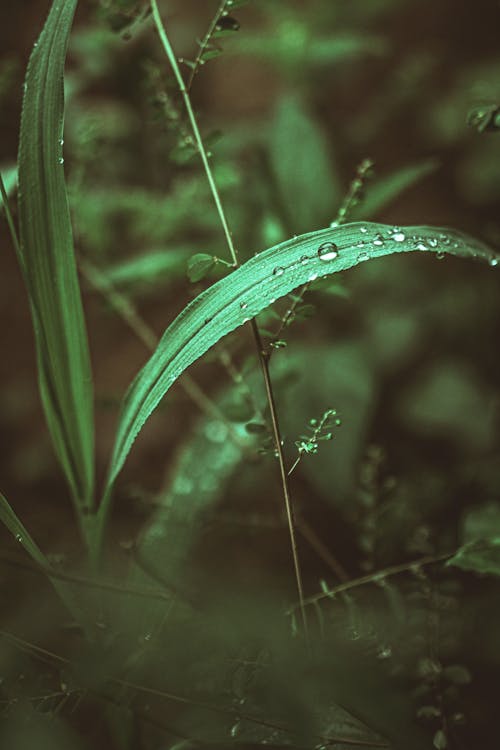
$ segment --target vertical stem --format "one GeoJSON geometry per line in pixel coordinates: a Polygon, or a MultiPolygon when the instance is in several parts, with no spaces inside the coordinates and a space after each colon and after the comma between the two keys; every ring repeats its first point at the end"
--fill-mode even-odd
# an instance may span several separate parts
{"type": "MultiPolygon", "coordinates": [[[[293,560],[297,588],[306,642],[309,646],[308,631],[301,572],[298,554],[291,498],[281,439],[279,423],[268,363],[268,356],[265,352],[256,322],[253,318],[249,324],[251,328],[264,378],[265,388],[271,416],[273,435],[278,458],[293,560]]],[[[191,103],[190,97],[182,76],[174,53],[163,25],[156,0],[150,0],[154,21],[162,44],[175,76],[186,110],[210,188],[217,210],[234,268],[239,266],[238,256],[233,241],[219,194],[212,172],[191,103]]]]}
{"type": "Polygon", "coordinates": [[[153,16],[160,39],[171,66],[182,97],[203,165],[224,233],[228,247],[234,266],[238,265],[237,255],[224,211],[221,202],[217,187],[215,183],[209,163],[207,154],[198,126],[191,103],[190,97],[182,76],[174,53],[169,41],[158,10],[157,0],[150,0],[153,16]]]}
{"type": "Polygon", "coordinates": [[[288,475],[286,468],[282,446],[281,434],[273,389],[269,369],[269,356],[264,350],[260,334],[255,319],[252,319],[251,324],[259,355],[259,359],[263,375],[266,393],[270,411],[273,434],[278,459],[290,540],[292,554],[301,615],[306,642],[309,647],[309,638],[307,617],[304,602],[304,594],[295,528],[295,524],[288,475]]]}

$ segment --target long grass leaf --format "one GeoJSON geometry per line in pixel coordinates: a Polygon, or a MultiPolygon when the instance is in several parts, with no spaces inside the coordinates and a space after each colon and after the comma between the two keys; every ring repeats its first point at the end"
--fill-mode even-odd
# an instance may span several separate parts
{"type": "Polygon", "coordinates": [[[28,291],[34,324],[41,394],[46,417],[55,448],[79,508],[90,505],[93,491],[93,415],[90,361],[75,260],[62,154],[64,106],[63,83],[64,64],[69,35],[77,0],[54,0],[47,21],[31,55],[26,76],[20,135],[19,160],[19,218],[23,272],[28,291]]]}
{"type": "Polygon", "coordinates": [[[47,558],[40,549],[3,494],[0,491],[0,523],[4,524],[19,544],[30,556],[40,569],[40,573],[45,574],[49,579],[56,592],[74,617],[83,627],[89,627],[89,615],[86,611],[85,604],[78,597],[69,583],[62,581],[51,575],[51,567],[47,558]]]}
{"type": "Polygon", "coordinates": [[[402,229],[379,224],[352,223],[303,235],[282,243],[255,256],[239,268],[214,284],[189,304],[166,330],[155,352],[132,383],[123,403],[106,489],[106,497],[128,454],[133,442],[147,419],[168,390],[184,370],[224,336],[256,315],[275,301],[304,283],[353,267],[366,260],[408,251],[427,251],[488,260],[495,265],[497,257],[489,248],[480,242],[455,231],[428,227],[407,227],[402,229]]]}

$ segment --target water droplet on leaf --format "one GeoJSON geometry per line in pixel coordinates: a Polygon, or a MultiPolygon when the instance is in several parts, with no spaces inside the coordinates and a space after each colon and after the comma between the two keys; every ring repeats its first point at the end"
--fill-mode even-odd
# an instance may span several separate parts
{"type": "Polygon", "coordinates": [[[233,726],[231,729],[230,734],[233,738],[237,736],[240,732],[241,726],[241,722],[238,720],[233,726]]]}
{"type": "Polygon", "coordinates": [[[331,242],[325,242],[319,247],[317,252],[319,259],[326,262],[334,260],[338,257],[339,253],[337,246],[331,242]]]}
{"type": "Polygon", "coordinates": [[[360,253],[357,257],[357,261],[360,263],[369,260],[369,255],[367,251],[360,253]]]}
{"type": "Polygon", "coordinates": [[[273,274],[275,276],[279,276],[283,275],[285,269],[282,267],[276,267],[275,269],[274,267],[273,274]]]}

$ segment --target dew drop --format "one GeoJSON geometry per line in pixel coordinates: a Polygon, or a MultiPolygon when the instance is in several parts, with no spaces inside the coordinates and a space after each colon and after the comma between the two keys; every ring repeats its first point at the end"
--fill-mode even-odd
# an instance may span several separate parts
{"type": "Polygon", "coordinates": [[[499,262],[499,258],[497,257],[492,257],[489,259],[489,263],[490,267],[495,267],[497,266],[499,262]]]}
{"type": "Polygon", "coordinates": [[[405,234],[399,231],[395,232],[394,233],[391,237],[395,242],[404,242],[405,238],[405,234]]]}
{"type": "Polygon", "coordinates": [[[21,542],[23,541],[23,538],[21,534],[17,534],[15,535],[16,541],[21,542]]]}
{"type": "Polygon", "coordinates": [[[148,642],[149,641],[150,641],[152,637],[150,633],[148,633],[144,635],[144,641],[148,642]]]}
{"type": "Polygon", "coordinates": [[[64,157],[61,156],[60,158],[59,156],[58,163],[61,165],[65,164],[64,163],[64,157]]]}
{"type": "Polygon", "coordinates": [[[316,273],[314,273],[309,276],[308,281],[311,282],[315,281],[318,277],[318,274],[316,273]]]}
{"type": "Polygon", "coordinates": [[[338,221],[335,220],[331,222],[329,226],[331,227],[329,228],[335,228],[339,226],[339,225],[338,221]]]}
{"type": "Polygon", "coordinates": [[[416,250],[423,251],[428,251],[428,249],[427,245],[422,242],[419,242],[416,246],[416,250]]]}
{"type": "Polygon", "coordinates": [[[279,276],[283,275],[285,269],[283,267],[279,266],[279,267],[274,268],[273,272],[273,276],[279,277],[279,276]]]}
{"type": "Polygon", "coordinates": [[[368,252],[365,251],[365,252],[358,253],[357,260],[359,263],[369,260],[369,256],[368,252]]]}
{"type": "Polygon", "coordinates": [[[385,646],[378,652],[377,657],[382,660],[385,659],[390,658],[392,655],[392,650],[389,646],[385,646]]]}
{"type": "Polygon", "coordinates": [[[300,259],[301,264],[304,265],[308,263],[309,261],[309,257],[306,255],[302,255],[300,259]]]}
{"type": "Polygon", "coordinates": [[[62,146],[64,145],[64,140],[62,137],[59,141],[59,145],[62,146]]]}
{"type": "Polygon", "coordinates": [[[445,253],[441,251],[437,253],[436,256],[437,259],[440,260],[444,259],[445,255],[445,253]]]}
{"type": "Polygon", "coordinates": [[[248,306],[248,303],[244,301],[240,302],[240,308],[241,310],[245,310],[248,306]]]}
{"type": "Polygon", "coordinates": [[[429,238],[428,241],[429,246],[432,248],[436,248],[438,245],[438,240],[435,238],[429,238]]]}
{"type": "Polygon", "coordinates": [[[232,727],[230,731],[230,734],[232,738],[237,737],[240,732],[241,726],[241,722],[238,720],[232,727]]]}
{"type": "Polygon", "coordinates": [[[384,245],[384,241],[383,237],[379,234],[374,238],[373,243],[374,245],[378,246],[382,246],[384,245]]]}
{"type": "Polygon", "coordinates": [[[337,246],[331,242],[324,242],[318,249],[317,253],[320,260],[326,262],[334,260],[338,257],[339,253],[337,246]]]}
{"type": "Polygon", "coordinates": [[[363,227],[360,228],[360,232],[363,233],[367,233],[367,228],[363,226],[363,227]]]}

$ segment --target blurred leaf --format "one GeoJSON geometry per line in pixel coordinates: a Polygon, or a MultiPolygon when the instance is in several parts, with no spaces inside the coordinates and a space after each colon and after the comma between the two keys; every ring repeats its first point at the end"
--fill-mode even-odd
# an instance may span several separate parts
{"type": "Polygon", "coordinates": [[[383,211],[394,200],[406,190],[436,170],[438,166],[438,162],[432,158],[421,163],[401,168],[386,176],[375,180],[368,186],[366,197],[354,208],[350,214],[354,220],[363,218],[370,219],[375,217],[383,211]]]}
{"type": "Polygon", "coordinates": [[[476,377],[459,363],[438,361],[432,364],[423,372],[419,372],[413,383],[400,397],[399,410],[402,421],[421,434],[447,438],[467,449],[481,451],[490,444],[495,434],[495,420],[491,408],[491,395],[484,384],[478,381],[476,377]]]}
{"type": "Polygon", "coordinates": [[[184,275],[186,259],[189,253],[188,249],[167,248],[163,250],[146,252],[136,257],[125,260],[103,269],[101,273],[108,281],[117,286],[134,286],[144,284],[150,285],[167,281],[184,275]]]}
{"type": "Polygon", "coordinates": [[[488,574],[500,576],[500,537],[478,540],[465,545],[445,564],[455,566],[465,570],[472,571],[483,574],[488,574]]]}
{"type": "Polygon", "coordinates": [[[8,716],[3,717],[0,732],[0,745],[11,750],[82,750],[89,747],[69,725],[54,713],[44,713],[35,709],[29,701],[23,701],[20,705],[10,708],[8,716]]]}
{"type": "Polygon", "coordinates": [[[340,201],[341,191],[339,181],[326,140],[319,127],[310,116],[302,102],[292,96],[282,99],[277,108],[271,129],[269,148],[271,165],[275,176],[280,198],[292,231],[303,232],[315,226],[327,225],[332,220],[336,207],[340,201]]]}
{"type": "MultiPolygon", "coordinates": [[[[13,164],[14,165],[5,166],[0,170],[4,184],[5,190],[9,198],[15,191],[17,187],[18,178],[17,171],[17,165],[13,164]]],[[[3,198],[0,193],[0,209],[4,208],[3,207],[3,198]]]]}
{"type": "Polygon", "coordinates": [[[500,537],[500,506],[494,502],[471,508],[467,510],[463,523],[462,540],[465,543],[487,538],[490,537],[500,537]]]}
{"type": "Polygon", "coordinates": [[[250,55],[255,58],[264,58],[270,65],[281,68],[291,74],[296,74],[306,68],[327,65],[338,65],[368,56],[382,56],[387,54],[389,48],[386,40],[381,36],[364,32],[354,31],[339,32],[332,36],[325,36],[313,32],[300,20],[290,16],[273,26],[273,33],[248,36],[240,40],[237,49],[238,53],[250,55]]]}
{"type": "Polygon", "coordinates": [[[90,362],[74,254],[72,234],[64,176],[62,150],[64,104],[63,95],[63,77],[65,54],[77,0],[55,0],[46,24],[32,53],[27,71],[21,123],[19,155],[19,218],[22,256],[20,260],[30,300],[36,343],[41,395],[48,424],[56,450],[71,488],[75,502],[81,508],[92,503],[94,474],[93,463],[93,412],[90,362]]]}
{"type": "Polygon", "coordinates": [[[191,282],[197,282],[205,278],[215,265],[216,261],[214,256],[203,253],[197,253],[188,260],[187,269],[187,273],[188,277],[191,282]]]}
{"type": "Polygon", "coordinates": [[[135,379],[126,394],[119,422],[107,483],[107,493],[122,467],[135,439],[145,422],[169,389],[186,368],[223,337],[272,304],[275,299],[286,295],[300,285],[354,266],[369,259],[401,252],[416,251],[447,252],[464,257],[478,257],[490,260],[495,257],[485,245],[456,232],[426,227],[409,227],[402,229],[376,224],[347,224],[342,226],[310,233],[283,243],[255,256],[239,268],[211,286],[188,305],[166,330],[155,352],[135,379]]]}

